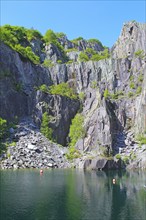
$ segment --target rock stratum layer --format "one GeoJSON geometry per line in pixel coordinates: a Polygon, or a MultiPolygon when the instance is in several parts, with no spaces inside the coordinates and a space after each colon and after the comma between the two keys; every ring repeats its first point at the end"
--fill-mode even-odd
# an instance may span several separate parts
{"type": "MultiPolygon", "coordinates": [[[[110,58],[97,61],[79,62],[78,57],[80,53],[89,47],[97,51],[103,51],[103,47],[99,44],[90,44],[83,40],[78,41],[77,50],[66,53],[73,63],[66,63],[60,64],[56,63],[57,58],[61,59],[62,54],[56,46],[52,44],[45,46],[45,51],[42,55],[39,51],[39,58],[52,60],[54,64],[50,67],[45,67],[41,64],[34,64],[17,52],[1,42],[0,46],[1,52],[0,60],[1,68],[0,73],[1,75],[0,88],[1,95],[0,100],[1,105],[0,112],[1,117],[10,121],[16,116],[20,119],[26,120],[25,122],[29,125],[30,118],[36,127],[36,131],[29,129],[29,133],[25,132],[25,127],[21,128],[24,134],[19,136],[21,123],[11,136],[17,140],[16,146],[8,148],[7,154],[3,154],[1,165],[3,169],[8,168],[30,168],[69,167],[73,166],[82,168],[101,169],[115,169],[127,167],[132,168],[146,168],[146,146],[143,142],[140,146],[137,137],[140,133],[145,139],[146,127],[146,46],[145,42],[146,36],[146,25],[134,21],[124,24],[121,34],[119,38],[110,51],[110,58]],[[77,141],[75,147],[80,153],[80,158],[74,159],[71,163],[66,159],[65,154],[68,150],[69,134],[70,124],[78,111],[84,116],[84,122],[85,136],[77,141]],[[48,92],[44,92],[38,89],[43,83],[47,86],[56,85],[64,82],[68,83],[69,87],[74,89],[76,94],[85,94],[82,100],[67,97],[59,95],[53,95],[48,92]],[[39,131],[43,114],[46,110],[51,115],[52,119],[49,125],[53,131],[53,137],[56,143],[52,143],[44,138],[39,131]],[[103,152],[107,152],[107,158],[103,157],[103,152]],[[64,146],[59,148],[58,144],[64,146]],[[28,122],[26,118],[29,118],[28,122]]],[[[74,44],[64,37],[60,39],[61,44],[67,49],[73,48],[74,44]]],[[[34,49],[39,47],[37,40],[32,43],[34,49]]]]}

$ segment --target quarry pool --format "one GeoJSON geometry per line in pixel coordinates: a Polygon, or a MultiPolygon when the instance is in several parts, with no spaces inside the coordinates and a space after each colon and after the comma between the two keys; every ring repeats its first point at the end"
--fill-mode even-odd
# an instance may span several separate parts
{"type": "Polygon", "coordinates": [[[0,219],[3,220],[146,220],[146,188],[144,187],[146,184],[146,172],[142,171],[129,172],[125,171],[113,172],[94,171],[72,170],[73,169],[63,170],[56,169],[54,170],[45,170],[42,176],[40,175],[39,170],[18,170],[14,171],[10,170],[5,171],[0,171],[0,219]],[[116,182],[112,182],[114,178],[116,182]]]}

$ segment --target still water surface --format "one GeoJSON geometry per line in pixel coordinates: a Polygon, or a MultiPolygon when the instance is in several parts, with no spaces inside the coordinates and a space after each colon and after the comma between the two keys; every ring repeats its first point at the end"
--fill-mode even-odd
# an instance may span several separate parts
{"type": "Polygon", "coordinates": [[[38,170],[19,170],[17,171],[0,171],[0,220],[146,220],[146,188],[143,187],[146,185],[146,172],[117,172],[87,171],[86,172],[78,170],[46,170],[41,177],[38,170]],[[114,177],[116,180],[116,184],[111,183],[114,177]]]}

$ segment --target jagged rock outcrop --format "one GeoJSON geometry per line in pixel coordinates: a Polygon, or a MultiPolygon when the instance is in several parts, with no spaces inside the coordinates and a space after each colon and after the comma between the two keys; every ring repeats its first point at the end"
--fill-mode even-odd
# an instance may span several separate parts
{"type": "Polygon", "coordinates": [[[112,54],[114,59],[118,58],[119,59],[121,58],[132,57],[136,51],[141,50],[146,51],[145,38],[146,24],[139,23],[135,21],[130,21],[132,22],[125,23],[123,27],[120,35],[114,46],[112,48],[112,54]]]}

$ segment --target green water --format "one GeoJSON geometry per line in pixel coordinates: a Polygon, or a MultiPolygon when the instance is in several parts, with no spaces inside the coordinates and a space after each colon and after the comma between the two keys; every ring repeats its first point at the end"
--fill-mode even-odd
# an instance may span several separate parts
{"type": "Polygon", "coordinates": [[[76,170],[59,170],[55,170],[45,171],[41,177],[38,170],[0,171],[0,220],[146,220],[146,188],[143,187],[146,185],[146,172],[110,172],[106,173],[101,171],[85,171],[87,172],[76,170]],[[116,180],[116,184],[111,183],[114,177],[116,180]]]}

